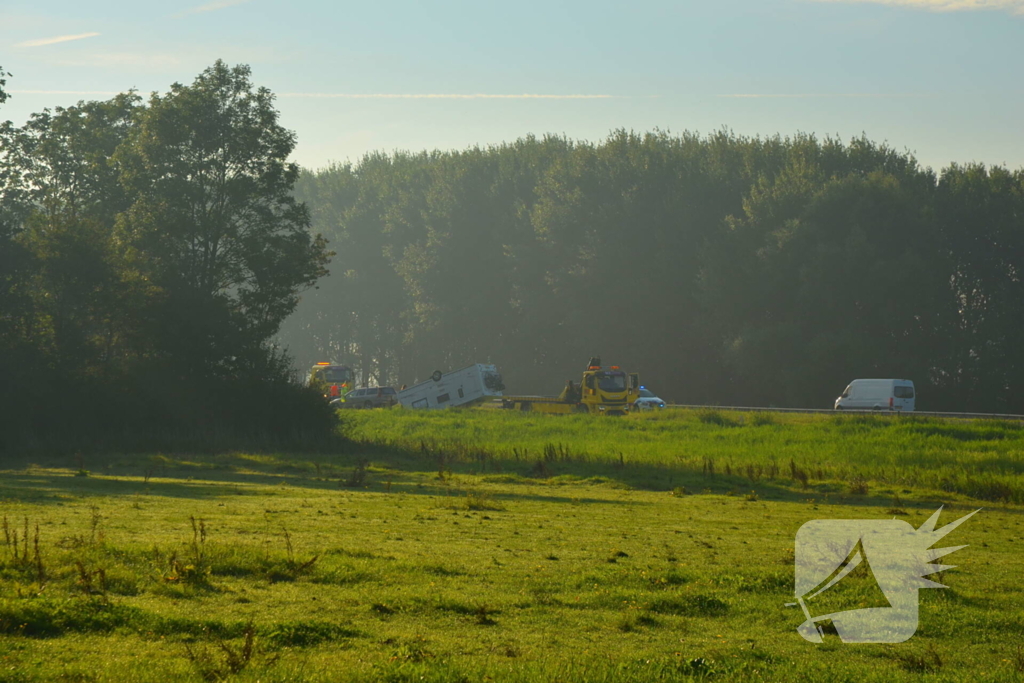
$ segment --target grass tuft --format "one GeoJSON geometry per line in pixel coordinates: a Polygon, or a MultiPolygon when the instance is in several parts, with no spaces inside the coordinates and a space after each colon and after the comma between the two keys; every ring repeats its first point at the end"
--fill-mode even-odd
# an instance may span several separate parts
{"type": "Polygon", "coordinates": [[[695,411],[695,416],[700,423],[708,425],[723,426],[733,426],[737,424],[734,420],[726,416],[723,412],[709,408],[700,408],[695,411]]]}
{"type": "Polygon", "coordinates": [[[268,667],[277,661],[278,655],[269,656],[258,646],[255,626],[251,620],[244,626],[240,644],[233,644],[227,640],[211,632],[205,632],[205,641],[197,644],[184,643],[186,656],[202,679],[213,682],[225,681],[257,664],[268,667]]]}
{"type": "Polygon", "coordinates": [[[900,667],[909,672],[916,673],[933,673],[942,668],[944,662],[933,644],[929,644],[924,650],[907,651],[899,650],[893,654],[893,659],[898,663],[900,667]]]}

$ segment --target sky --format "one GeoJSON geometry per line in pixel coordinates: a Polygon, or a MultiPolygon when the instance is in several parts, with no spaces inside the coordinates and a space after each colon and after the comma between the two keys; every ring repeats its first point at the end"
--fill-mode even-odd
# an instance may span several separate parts
{"type": "Polygon", "coordinates": [[[1024,167],[1024,0],[661,0],[488,3],[477,0],[344,2],[245,0],[166,0],[160,4],[118,0],[0,0],[0,67],[12,74],[5,87],[12,97],[0,109],[0,119],[24,123],[34,111],[108,97],[134,87],[143,95],[189,81],[217,60],[250,65],[254,82],[275,92],[281,123],[298,134],[293,159],[311,170],[358,159],[372,151],[456,149],[509,142],[527,135],[555,134],[598,143],[614,130],[710,133],[725,128],[750,137],[812,133],[846,140],[861,135],[911,154],[937,171],[953,162],[1024,167]]]}

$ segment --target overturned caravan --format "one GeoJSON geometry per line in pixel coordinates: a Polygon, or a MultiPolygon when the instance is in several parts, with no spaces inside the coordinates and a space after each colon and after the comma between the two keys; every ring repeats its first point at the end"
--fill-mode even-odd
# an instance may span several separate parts
{"type": "Polygon", "coordinates": [[[398,401],[403,407],[421,409],[435,409],[467,405],[502,396],[502,392],[505,388],[500,374],[493,364],[476,364],[446,374],[436,370],[429,380],[420,383],[398,393],[398,401]]]}

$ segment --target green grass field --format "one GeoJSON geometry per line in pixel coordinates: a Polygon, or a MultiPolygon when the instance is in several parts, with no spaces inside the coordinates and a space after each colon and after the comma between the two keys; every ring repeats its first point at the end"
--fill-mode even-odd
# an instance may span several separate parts
{"type": "Polygon", "coordinates": [[[746,414],[694,410],[615,418],[529,415],[482,410],[429,413],[389,410],[342,413],[344,432],[353,443],[343,453],[182,455],[166,454],[7,455],[0,472],[0,681],[658,681],[681,680],[1020,681],[1024,676],[1024,593],[1019,586],[1024,548],[1024,430],[1016,423],[970,423],[909,418],[746,414]],[[942,573],[945,590],[922,590],[918,633],[906,643],[889,645],[810,644],[795,632],[804,615],[793,606],[793,543],[797,528],[810,519],[899,517],[918,527],[941,504],[943,524],[979,507],[981,512],[938,545],[970,545],[945,560],[958,568],[942,573]]]}

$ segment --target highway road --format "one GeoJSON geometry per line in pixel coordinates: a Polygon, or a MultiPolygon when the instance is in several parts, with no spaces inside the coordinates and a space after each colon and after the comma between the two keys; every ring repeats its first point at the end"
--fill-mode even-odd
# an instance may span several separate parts
{"type": "Polygon", "coordinates": [[[1024,415],[987,413],[942,412],[915,411],[904,413],[900,411],[878,410],[847,410],[821,409],[737,406],[690,405],[680,404],[666,404],[666,408],[681,409],[707,409],[743,412],[773,412],[796,413],[826,413],[839,415],[844,414],[869,414],[883,416],[919,416],[953,418],[974,420],[991,419],[1024,421],[1024,415]]]}

